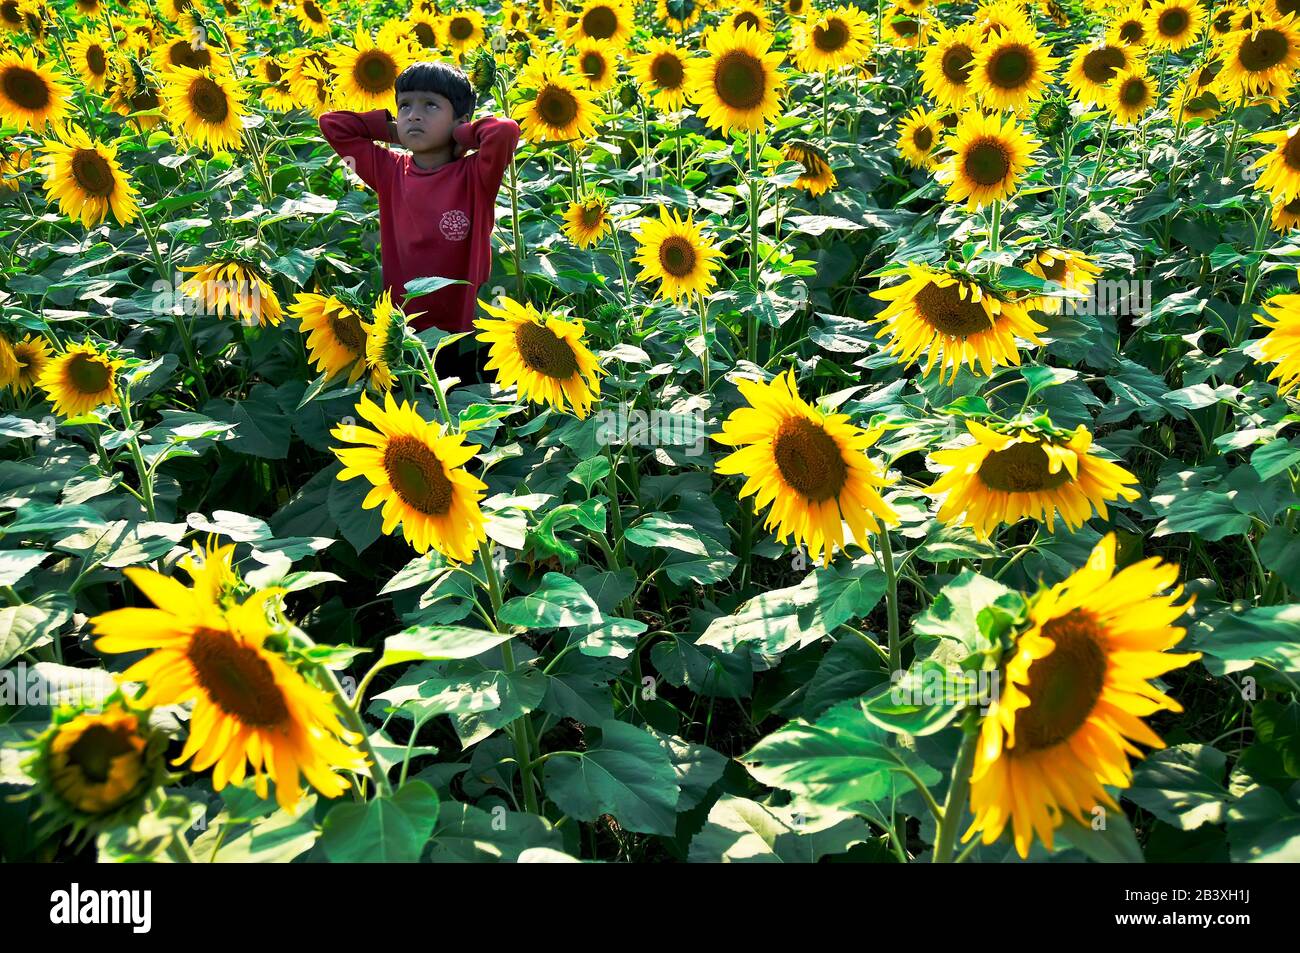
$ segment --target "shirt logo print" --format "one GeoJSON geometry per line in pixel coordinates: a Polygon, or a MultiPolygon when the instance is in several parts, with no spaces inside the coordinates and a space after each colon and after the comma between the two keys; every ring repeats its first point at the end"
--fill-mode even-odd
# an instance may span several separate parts
{"type": "Polygon", "coordinates": [[[444,237],[451,241],[460,241],[465,239],[470,231],[470,220],[464,212],[459,210],[450,210],[442,214],[439,223],[439,227],[444,237]]]}

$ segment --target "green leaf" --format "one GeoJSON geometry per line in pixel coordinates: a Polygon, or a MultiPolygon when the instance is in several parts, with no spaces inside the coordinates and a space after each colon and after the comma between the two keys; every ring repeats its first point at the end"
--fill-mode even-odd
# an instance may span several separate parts
{"type": "Polygon", "coordinates": [[[0,608],[0,666],[8,665],[10,661],[44,641],[48,641],[55,634],[47,631],[48,610],[28,604],[0,608]]]}
{"type": "MultiPolygon", "coordinates": [[[[360,554],[380,537],[383,523],[380,506],[367,510],[361,505],[373,486],[363,477],[356,477],[344,482],[334,478],[329,481],[327,500],[328,511],[344,538],[360,554]]],[[[342,465],[336,464],[330,468],[335,477],[342,465]]]]}
{"type": "Polygon", "coordinates": [[[567,627],[596,624],[602,621],[600,609],[579,583],[566,576],[549,571],[543,577],[541,586],[530,595],[515,597],[503,605],[497,617],[500,624],[521,626],[530,629],[567,627]]]}
{"type": "Polygon", "coordinates": [[[416,625],[386,639],[381,664],[387,666],[418,660],[426,661],[473,658],[509,640],[511,635],[458,626],[416,625]]]}
{"type": "Polygon", "coordinates": [[[744,798],[725,795],[712,806],[704,826],[691,842],[688,859],[694,863],[815,863],[825,855],[842,853],[855,844],[867,842],[872,835],[865,821],[851,814],[834,810],[803,813],[791,808],[771,808],[744,798]]]}
{"type": "Polygon", "coordinates": [[[435,791],[423,781],[410,781],[391,797],[380,796],[364,804],[342,803],[333,808],[324,821],[320,839],[321,848],[333,863],[416,863],[436,826],[439,812],[439,800],[435,791]]]}
{"type": "Polygon", "coordinates": [[[1153,814],[1162,821],[1181,830],[1193,830],[1206,823],[1217,824],[1223,822],[1225,806],[1233,798],[1223,783],[1226,770],[1226,755],[1209,745],[1185,744],[1154,752],[1136,766],[1131,787],[1124,792],[1124,797],[1153,814]]]}
{"type": "Polygon", "coordinates": [[[266,384],[260,383],[253,386],[246,397],[238,401],[212,400],[202,408],[203,413],[214,419],[236,424],[236,435],[228,444],[241,453],[268,459],[285,459],[288,454],[292,425],[291,418],[285,414],[277,402],[274,389],[266,384]]]}
{"type": "Polygon", "coordinates": [[[545,764],[545,791],[563,812],[575,820],[590,822],[607,813],[614,816],[621,827],[631,831],[673,836],[676,826],[676,809],[680,794],[673,764],[663,745],[644,729],[618,721],[605,721],[594,727],[599,730],[599,740],[582,752],[551,756],[545,764]]]}
{"type": "Polygon", "coordinates": [[[581,484],[586,492],[590,494],[594,486],[610,474],[611,468],[609,460],[606,456],[596,456],[581,462],[569,472],[569,478],[581,484]]]}
{"type": "Polygon", "coordinates": [[[1095,816],[1097,825],[1084,826],[1067,813],[1058,833],[1061,838],[1081,851],[1092,860],[1103,863],[1144,863],[1145,859],[1140,845],[1130,823],[1124,814],[1108,810],[1099,806],[1096,810],[1104,812],[1095,816]]]}
{"type": "Polygon", "coordinates": [[[1289,605],[1260,607],[1239,611],[1228,610],[1216,613],[1199,623],[1194,630],[1193,647],[1229,665],[1223,666],[1223,671],[1237,671],[1256,662],[1263,662],[1293,677],[1300,675],[1300,605],[1289,605]]]}
{"type": "Polygon", "coordinates": [[[35,568],[50,554],[46,551],[30,549],[0,551],[0,586],[13,586],[19,583],[31,570],[35,568]]]}
{"type": "Polygon", "coordinates": [[[490,812],[464,803],[454,802],[447,804],[441,811],[430,851],[430,860],[435,863],[515,863],[522,853],[531,849],[563,849],[563,839],[559,831],[555,830],[546,819],[533,814],[514,812],[495,805],[490,812]]]}
{"type": "Polygon", "coordinates": [[[976,682],[964,673],[952,671],[932,659],[922,659],[887,685],[880,687],[864,700],[863,711],[872,723],[890,732],[921,736],[935,733],[948,725],[975,696],[976,682]]]}
{"type": "Polygon", "coordinates": [[[1227,830],[1232,862],[1300,863],[1300,810],[1292,798],[1287,798],[1273,788],[1262,786],[1254,788],[1243,795],[1228,809],[1227,830]]]}
{"type": "Polygon", "coordinates": [[[404,295],[407,300],[437,291],[445,287],[458,284],[468,284],[467,280],[435,276],[417,278],[407,281],[404,287],[404,295]]]}
{"type": "Polygon", "coordinates": [[[670,520],[664,513],[651,513],[627,529],[624,535],[627,540],[640,546],[673,550],[697,556],[707,556],[708,552],[702,539],[691,525],[670,520]]]}
{"type": "Polygon", "coordinates": [[[3,533],[9,534],[20,533],[26,535],[78,529],[97,529],[109,525],[100,513],[89,506],[79,505],[29,503],[21,509],[13,523],[2,528],[3,533]]]}
{"type": "Polygon", "coordinates": [[[991,647],[978,622],[979,614],[998,600],[1012,594],[1012,590],[992,579],[982,576],[971,570],[965,570],[942,589],[929,608],[914,619],[912,629],[916,636],[923,639],[948,639],[956,642],[972,653],[985,650],[991,647]]]}

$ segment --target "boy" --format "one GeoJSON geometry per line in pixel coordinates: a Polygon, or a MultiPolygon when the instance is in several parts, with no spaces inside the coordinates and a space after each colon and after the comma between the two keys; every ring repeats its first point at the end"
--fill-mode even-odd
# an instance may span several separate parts
{"type": "MultiPolygon", "coordinates": [[[[396,80],[396,120],[385,108],[367,112],[335,111],[320,116],[320,131],[336,152],[355,163],[355,172],[379,194],[382,279],[394,302],[415,318],[411,322],[416,331],[437,327],[452,333],[472,330],[478,287],[488,278],[491,268],[491,240],[497,192],[521,134],[516,121],[488,116],[472,122],[477,95],[461,70],[445,63],[418,62],[405,69],[396,80]],[[404,302],[406,282],[429,275],[465,279],[471,283],[452,285],[404,302]],[[398,144],[411,151],[408,156],[374,144],[375,140],[398,144]],[[466,149],[478,150],[465,157],[466,149]]],[[[439,376],[454,374],[467,384],[481,379],[486,349],[462,338],[459,357],[453,344],[440,354],[439,376]]]]}

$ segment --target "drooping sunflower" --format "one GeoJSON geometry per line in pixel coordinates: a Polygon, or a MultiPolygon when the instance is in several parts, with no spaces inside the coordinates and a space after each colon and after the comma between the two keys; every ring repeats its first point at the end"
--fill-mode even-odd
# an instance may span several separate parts
{"type": "Polygon", "coordinates": [[[906,281],[872,292],[871,296],[891,303],[873,320],[884,324],[875,336],[892,338],[887,349],[905,365],[914,364],[923,353],[928,357],[922,374],[928,375],[935,367],[951,370],[949,381],[954,381],[961,366],[966,363],[974,374],[991,375],[997,366],[1020,365],[1017,336],[1037,345],[1043,343],[1036,334],[1047,329],[1031,319],[1022,303],[998,298],[976,281],[936,271],[923,265],[908,264],[906,281]]]}
{"type": "Polygon", "coordinates": [[[582,85],[593,92],[603,92],[613,88],[618,78],[618,65],[616,57],[606,44],[591,40],[582,40],[577,43],[571,56],[571,61],[575,74],[582,85]]]}
{"type": "Polygon", "coordinates": [[[70,44],[67,49],[69,59],[86,88],[101,93],[106,87],[110,72],[109,55],[110,43],[107,38],[87,30],[82,30],[75,41],[70,44]]]}
{"type": "Polygon", "coordinates": [[[957,108],[963,105],[970,93],[970,81],[974,66],[974,56],[983,38],[974,24],[963,24],[953,28],[939,27],[925,51],[919,67],[922,85],[928,95],[936,101],[937,105],[957,108]]]}
{"type": "Polygon", "coordinates": [[[0,145],[0,188],[9,191],[21,191],[21,176],[32,167],[32,149],[25,147],[0,145]]]}
{"type": "Polygon", "coordinates": [[[1045,94],[1059,60],[1053,57],[1030,28],[1013,28],[993,33],[976,52],[971,72],[970,87],[986,108],[1002,111],[1020,111],[1045,94]]]}
{"type": "Polygon", "coordinates": [[[334,452],[343,465],[338,480],[364,477],[373,485],[362,504],[368,510],[382,505],[383,532],[390,535],[400,523],[403,536],[419,554],[432,547],[448,558],[462,563],[472,559],[479,544],[487,539],[479,503],[487,486],[464,467],[476,455],[477,445],[466,443],[461,433],[443,434],[438,426],[423,419],[414,407],[404,401],[400,406],[386,393],[383,408],[363,394],[355,410],[376,428],[372,430],[358,425],[343,425],[330,432],[338,440],[363,446],[335,448],[334,452]]]}
{"type": "Polygon", "coordinates": [[[1280,232],[1285,232],[1300,224],[1300,198],[1296,198],[1287,203],[1276,203],[1272,206],[1271,215],[1271,224],[1273,229],[1280,232]]]}
{"type": "Polygon", "coordinates": [[[1278,364],[1268,375],[1269,380],[1276,380],[1280,394],[1287,394],[1300,384],[1300,295],[1290,294],[1277,294],[1269,298],[1264,305],[1265,315],[1255,315],[1255,321],[1271,330],[1256,346],[1263,361],[1278,364]]]}
{"type": "Polygon", "coordinates": [[[948,469],[927,492],[944,500],[936,516],[942,523],[969,526],[980,539],[988,540],[1000,524],[1012,525],[1025,518],[1045,523],[1052,533],[1057,514],[1072,531],[1090,520],[1094,509],[1103,519],[1107,517],[1107,503],[1119,499],[1135,501],[1141,494],[1130,486],[1139,482],[1137,477],[1117,464],[1091,453],[1092,434],[1081,424],[1071,433],[1011,427],[1004,433],[970,419],[965,422],[974,444],[931,453],[932,462],[948,469]]]}
{"type": "Polygon", "coordinates": [[[395,380],[394,369],[401,364],[408,319],[401,309],[392,304],[390,292],[386,290],[380,296],[372,314],[372,321],[366,326],[365,365],[370,384],[377,390],[386,393],[391,389],[395,380]]]}
{"type": "Polygon", "coordinates": [[[604,119],[603,111],[594,103],[591,92],[583,88],[568,77],[556,72],[546,72],[538,79],[535,93],[516,106],[513,117],[520,122],[522,133],[530,142],[562,142],[585,139],[595,135],[596,124],[604,119]]]}
{"type": "Polygon", "coordinates": [[[891,46],[907,49],[919,49],[928,37],[927,21],[911,12],[903,6],[893,6],[883,13],[882,33],[891,46]]]}
{"type": "Polygon", "coordinates": [[[580,248],[588,248],[597,242],[612,229],[608,201],[601,195],[592,193],[580,200],[570,203],[563,216],[564,222],[562,229],[567,238],[580,248]]]}
{"type": "Polygon", "coordinates": [[[970,110],[960,121],[944,144],[953,154],[936,173],[936,178],[947,185],[946,200],[953,202],[966,201],[968,210],[973,211],[995,201],[1004,200],[1014,193],[1023,174],[1034,162],[1032,155],[1039,145],[1038,140],[1028,135],[1014,117],[985,116],[976,110],[970,110]]]}
{"type": "Polygon", "coordinates": [[[221,257],[201,265],[180,267],[180,271],[194,273],[179,286],[179,291],[186,296],[201,302],[205,313],[221,318],[227,315],[248,324],[277,326],[283,319],[283,312],[277,295],[259,266],[248,260],[221,257]]]}
{"type": "Polygon", "coordinates": [[[1145,47],[1149,41],[1149,33],[1145,11],[1138,11],[1119,15],[1110,24],[1106,32],[1105,39],[1108,45],[1117,46],[1127,45],[1137,48],[1145,47]]]}
{"type": "Polygon", "coordinates": [[[838,180],[824,151],[812,143],[802,140],[793,140],[786,143],[782,150],[782,160],[799,162],[804,168],[804,172],[792,183],[791,187],[805,190],[814,197],[823,194],[835,186],[838,180]]]}
{"type": "Polygon", "coordinates": [[[793,45],[795,63],[805,72],[829,72],[861,62],[870,51],[871,31],[866,15],[856,7],[840,6],[833,9],[818,12],[805,18],[795,29],[793,45]]]}
{"type": "Polygon", "coordinates": [[[479,10],[469,7],[465,7],[446,14],[442,19],[440,33],[449,49],[458,56],[469,53],[483,45],[486,40],[484,17],[479,10]]]}
{"type": "Polygon", "coordinates": [[[1254,166],[1263,170],[1254,184],[1256,189],[1267,192],[1271,201],[1286,203],[1300,195],[1300,126],[1294,126],[1286,130],[1272,131],[1256,134],[1253,139],[1273,147],[1270,151],[1256,161],[1254,166]]]}
{"type": "Polygon", "coordinates": [[[1130,70],[1122,70],[1117,72],[1101,104],[1122,124],[1135,124],[1156,102],[1156,85],[1143,66],[1138,66],[1130,70]]]}
{"type": "Polygon", "coordinates": [[[640,248],[633,259],[643,267],[636,280],[660,279],[656,295],[661,298],[670,298],[675,302],[682,297],[703,296],[710,293],[714,284],[714,273],[723,254],[711,240],[703,234],[702,228],[690,214],[684,222],[675,209],[670,215],[666,206],[660,206],[658,220],[648,217],[642,219],[636,239],[640,248]]]}
{"type": "Polygon", "coordinates": [[[490,345],[489,358],[484,369],[495,371],[497,385],[504,389],[516,385],[520,399],[546,404],[560,412],[569,407],[578,419],[586,418],[593,401],[600,395],[599,377],[602,372],[595,357],[585,344],[583,323],[577,319],[567,320],[554,315],[543,315],[530,304],[521,304],[509,298],[502,298],[500,307],[484,302],[479,302],[493,318],[476,319],[475,324],[481,331],[475,338],[490,345]]]}
{"type": "Polygon", "coordinates": [[[879,494],[887,474],[865,453],[881,436],[882,430],[863,430],[850,423],[848,414],[826,414],[799,397],[792,368],[769,383],[741,380],[736,385],[749,405],[732,411],[713,440],[737,449],[716,463],[716,472],[726,475],[744,475],[747,479],[739,494],[741,500],[752,495],[755,514],[769,508],[765,524],[783,544],[792,536],[795,545],[806,545],[811,558],[828,566],[836,550],[845,548],[843,524],[848,523],[854,544],[866,550],[868,534],[877,534],[900,519],[879,494]]]}
{"type": "Polygon", "coordinates": [[[1065,76],[1065,81],[1079,102],[1085,106],[1092,106],[1101,102],[1107,94],[1109,85],[1119,71],[1133,68],[1138,63],[1134,48],[1106,43],[1080,45],[1075,51],[1065,76]]]}
{"type": "Polygon", "coordinates": [[[921,106],[917,106],[900,120],[898,126],[898,149],[903,158],[914,167],[925,170],[931,169],[937,165],[938,161],[937,157],[943,132],[940,115],[921,106]]]}
{"type": "Polygon", "coordinates": [[[161,92],[165,114],[172,126],[199,145],[213,152],[239,148],[241,144],[244,92],[231,77],[217,72],[204,72],[186,67],[177,67],[167,74],[161,92]]]}
{"type": "Polygon", "coordinates": [[[44,338],[33,334],[28,334],[23,339],[13,342],[11,346],[12,354],[16,364],[16,372],[7,385],[16,393],[25,394],[37,384],[47,365],[51,354],[50,346],[44,338]]]}
{"type": "Polygon", "coordinates": [[[395,93],[397,77],[409,63],[409,53],[402,44],[379,45],[364,28],[358,26],[354,36],[354,46],[339,46],[329,57],[335,76],[335,86],[339,100],[346,108],[361,111],[384,108],[395,109],[395,93]]]}
{"type": "Polygon", "coordinates": [[[1161,710],[1181,712],[1182,706],[1149,683],[1153,679],[1200,659],[1200,653],[1169,653],[1184,637],[1185,629],[1173,625],[1193,601],[1175,605],[1183,587],[1175,585],[1179,568],[1151,557],[1115,573],[1115,536],[1110,533],[1094,548],[1085,567],[1032,599],[1028,628],[1017,638],[999,694],[982,723],[971,779],[971,809],[975,820],[962,839],[981,833],[984,844],[995,842],[1010,821],[1017,853],[1027,858],[1035,832],[1050,851],[1054,832],[1068,814],[1087,826],[1097,805],[1121,811],[1104,786],[1128,787],[1133,776],[1129,758],[1143,756],[1133,741],[1158,749],[1165,744],[1140,718],[1161,710]]]}
{"type": "Polygon", "coordinates": [[[604,43],[612,50],[625,48],[630,40],[634,27],[634,15],[628,5],[620,0],[585,0],[576,16],[567,38],[570,44],[586,39],[604,43]]]}
{"type": "Polygon", "coordinates": [[[681,109],[686,101],[686,65],[689,57],[686,52],[670,42],[658,37],[653,37],[647,42],[646,51],[633,59],[633,66],[638,83],[642,91],[660,111],[670,113],[681,109]]]}
{"type": "Polygon", "coordinates": [[[1277,89],[1288,90],[1294,81],[1295,70],[1300,66],[1300,32],[1297,28],[1296,18],[1293,14],[1286,17],[1261,24],[1252,30],[1239,30],[1229,35],[1224,41],[1220,56],[1223,67],[1219,78],[1222,83],[1246,93],[1258,93],[1271,92],[1277,89]]]}
{"type": "Polygon", "coordinates": [[[706,54],[687,63],[689,97],[697,104],[700,117],[710,126],[727,135],[734,129],[758,132],[777,116],[780,110],[780,98],[786,82],[778,70],[783,58],[782,52],[770,50],[773,38],[746,26],[738,29],[728,27],[715,31],[706,42],[706,54]]]}
{"type": "Polygon", "coordinates": [[[688,28],[698,22],[706,5],[700,0],[655,0],[655,19],[662,22],[673,32],[680,34],[685,33],[688,28]]]}
{"type": "Polygon", "coordinates": [[[265,643],[277,631],[268,620],[268,603],[281,597],[281,590],[269,589],[253,594],[242,602],[215,602],[206,587],[187,588],[176,579],[148,569],[132,567],[123,572],[146,595],[155,608],[122,608],[92,618],[96,650],[107,654],[153,650],[121,674],[122,680],[143,682],[147,688],[137,703],[148,706],[194,702],[188,738],[174,764],[191,759],[192,771],[212,770],[212,786],[219,792],[229,783],[239,785],[251,769],[258,796],[268,797],[268,779],[275,782],[277,803],[292,813],[303,794],[300,776],[325,797],[337,797],[349,788],[337,771],[364,772],[367,761],[353,746],[362,740],[343,726],[333,698],[265,643]]]}
{"type": "Polygon", "coordinates": [[[87,413],[104,404],[117,404],[116,374],[126,363],[98,348],[87,339],[80,344],[73,344],[61,353],[49,359],[38,381],[38,385],[44,390],[56,413],[67,418],[87,413]]]}
{"type": "Polygon", "coordinates": [[[115,113],[124,116],[135,116],[129,121],[142,130],[151,130],[161,122],[159,115],[134,115],[140,113],[152,113],[160,110],[161,102],[159,90],[144,72],[131,64],[121,64],[111,67],[111,81],[109,89],[109,105],[115,113]]]}
{"type": "Polygon", "coordinates": [[[297,294],[294,304],[290,306],[289,313],[300,321],[300,330],[306,335],[309,360],[327,380],[349,371],[348,384],[354,383],[365,371],[366,329],[357,312],[336,297],[304,292],[297,294]]]}
{"type": "Polygon", "coordinates": [[[1197,42],[1205,28],[1205,11],[1196,0],[1155,0],[1147,13],[1147,35],[1152,48],[1180,51],[1197,42]]]}
{"type": "MultiPolygon", "coordinates": [[[[1080,252],[1064,249],[1048,247],[1037,249],[1023,268],[1028,272],[1063,288],[1088,294],[1094,285],[1101,270],[1088,256],[1080,252]]],[[[1029,310],[1035,310],[1050,314],[1060,313],[1063,306],[1061,297],[1044,295],[1027,299],[1024,303],[1029,310]]]]}
{"type": "Polygon", "coordinates": [[[138,216],[137,194],[129,178],[118,163],[116,147],[93,139],[78,126],[68,126],[62,141],[48,141],[42,146],[44,185],[49,201],[58,201],[61,212],[89,229],[103,221],[111,210],[118,223],[125,226],[138,216]]]}
{"type": "Polygon", "coordinates": [[[1170,96],[1169,113],[1176,123],[1187,123],[1197,119],[1208,121],[1214,119],[1220,111],[1221,103],[1216,91],[1217,85],[1211,76],[1211,80],[1201,85],[1198,78],[1208,70],[1202,69],[1185,77],[1170,96]]]}
{"type": "Polygon", "coordinates": [[[51,124],[61,123],[70,110],[71,90],[63,76],[53,68],[38,63],[31,51],[0,50],[0,121],[20,132],[29,128],[40,132],[51,124]]]}
{"type": "Polygon", "coordinates": [[[321,0],[294,0],[292,12],[300,27],[307,32],[316,36],[328,36],[331,31],[331,14],[327,5],[321,0]]]}

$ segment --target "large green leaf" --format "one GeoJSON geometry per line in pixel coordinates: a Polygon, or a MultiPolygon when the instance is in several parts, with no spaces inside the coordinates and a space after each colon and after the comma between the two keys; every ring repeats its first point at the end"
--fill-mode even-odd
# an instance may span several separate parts
{"type": "Polygon", "coordinates": [[[337,863],[412,863],[418,860],[436,825],[439,812],[439,799],[433,789],[422,781],[410,781],[392,796],[380,796],[366,803],[342,803],[334,807],[326,817],[320,837],[320,846],[330,860],[337,863]]]}
{"type": "Polygon", "coordinates": [[[521,626],[529,629],[570,627],[597,624],[602,621],[601,610],[579,583],[559,573],[547,572],[538,589],[528,595],[513,598],[503,605],[497,618],[501,624],[521,626]]]}

